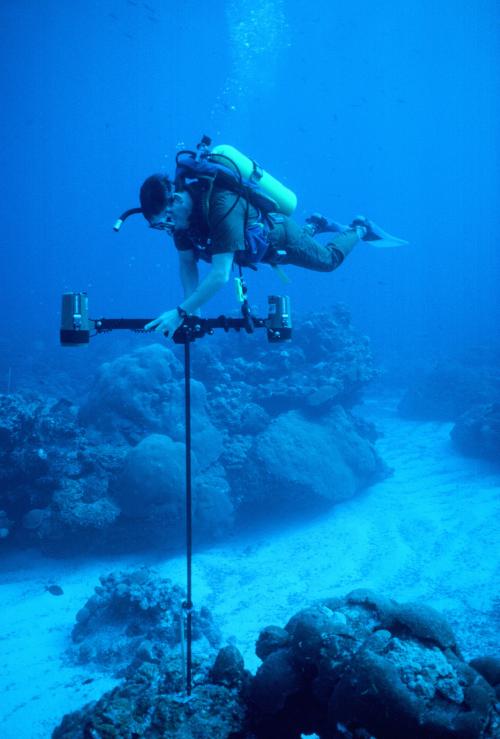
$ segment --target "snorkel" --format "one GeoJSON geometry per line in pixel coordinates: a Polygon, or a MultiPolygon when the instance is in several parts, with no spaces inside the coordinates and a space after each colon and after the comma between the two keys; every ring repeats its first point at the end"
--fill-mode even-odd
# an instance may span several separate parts
{"type": "Polygon", "coordinates": [[[141,207],[136,207],[127,210],[118,218],[113,226],[113,230],[116,232],[119,232],[125,220],[132,215],[140,213],[144,213],[141,207]]]}
{"type": "Polygon", "coordinates": [[[171,233],[175,227],[175,223],[170,214],[165,217],[162,215],[172,204],[175,191],[175,185],[169,177],[162,173],[149,176],[143,183],[140,190],[140,206],[129,209],[123,212],[113,225],[113,230],[118,233],[126,219],[135,214],[142,214],[150,226],[158,230],[165,230],[171,233]],[[158,219],[156,223],[153,219],[158,219]]]}
{"type": "MultiPolygon", "coordinates": [[[[125,220],[132,215],[145,213],[141,207],[136,207],[127,210],[123,213],[120,216],[113,225],[113,230],[117,233],[119,232],[125,220]]],[[[171,233],[175,230],[175,224],[170,215],[163,221],[155,224],[153,223],[149,223],[150,228],[161,230],[171,233]]]]}

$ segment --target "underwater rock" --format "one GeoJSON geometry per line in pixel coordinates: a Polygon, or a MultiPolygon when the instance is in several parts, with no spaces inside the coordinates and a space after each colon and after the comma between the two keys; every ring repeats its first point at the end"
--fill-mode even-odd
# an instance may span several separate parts
{"type": "Polygon", "coordinates": [[[330,642],[338,636],[354,640],[354,633],[345,616],[340,610],[333,611],[325,605],[319,604],[302,610],[289,620],[285,628],[290,638],[290,648],[294,663],[299,665],[302,669],[306,669],[309,665],[318,663],[322,656],[327,640],[330,642]]]}
{"type": "Polygon", "coordinates": [[[290,638],[288,632],[283,628],[276,626],[268,626],[260,632],[256,646],[256,655],[263,661],[267,656],[273,652],[284,648],[288,646],[290,638]]]}
{"type": "Polygon", "coordinates": [[[235,510],[230,487],[224,469],[221,465],[214,465],[213,467],[196,476],[193,482],[193,513],[199,535],[205,539],[218,539],[232,529],[234,522],[235,510]]]}
{"type": "MultiPolygon", "coordinates": [[[[372,445],[377,435],[373,427],[348,412],[375,373],[367,339],[356,332],[344,305],[327,312],[312,314],[297,320],[293,343],[275,346],[242,334],[218,335],[193,346],[192,431],[194,456],[193,501],[197,530],[204,539],[220,537],[251,513],[268,517],[285,507],[292,516],[310,507],[318,510],[347,498],[386,473],[372,445]],[[328,454],[328,476],[321,471],[315,446],[328,454]],[[274,443],[280,464],[265,444],[274,443]],[[291,455],[290,438],[298,445],[291,455]]],[[[179,515],[184,506],[184,370],[175,353],[161,344],[151,344],[103,363],[80,409],[72,402],[31,393],[0,396],[0,506],[10,524],[0,526],[5,546],[39,546],[46,554],[61,556],[84,552],[105,552],[146,548],[159,541],[174,550],[180,539],[179,515]]]]}
{"type": "Polygon", "coordinates": [[[9,536],[10,530],[14,522],[9,519],[5,511],[0,510],[0,539],[5,539],[9,536]]]}
{"type": "Polygon", "coordinates": [[[428,647],[417,641],[395,639],[387,631],[387,639],[378,643],[368,640],[350,662],[332,694],[328,708],[330,725],[341,723],[349,727],[362,726],[376,736],[440,739],[444,737],[487,737],[486,731],[493,708],[493,691],[479,675],[457,659],[445,654],[435,647],[428,647]]]}
{"type": "MultiPolygon", "coordinates": [[[[39,492],[40,497],[46,497],[47,491],[51,486],[51,471],[62,462],[58,441],[62,440],[60,435],[54,433],[54,429],[50,428],[57,419],[51,419],[48,404],[41,399],[33,396],[25,397],[17,394],[8,396],[0,396],[0,503],[4,500],[19,503],[19,497],[29,496],[28,486],[32,496],[35,491],[39,492]]],[[[73,429],[76,431],[73,418],[73,429]]]]}
{"type": "Polygon", "coordinates": [[[111,448],[93,438],[88,438],[77,420],[77,407],[68,401],[47,398],[31,393],[27,395],[0,396],[0,505],[5,508],[15,526],[14,542],[23,545],[41,545],[47,553],[53,545],[73,553],[78,546],[78,533],[85,532],[86,546],[91,546],[92,538],[89,534],[93,528],[100,531],[112,524],[120,512],[107,496],[107,476],[120,464],[121,453],[119,448],[111,448]]]}
{"type": "MultiPolygon", "coordinates": [[[[134,445],[149,434],[164,434],[177,442],[185,439],[184,420],[184,385],[182,365],[170,350],[160,344],[151,344],[102,365],[86,400],[80,410],[80,422],[105,432],[117,434],[134,445]]],[[[193,450],[197,453],[200,467],[208,467],[219,457],[222,447],[222,438],[220,433],[213,425],[206,412],[206,392],[202,383],[193,379],[191,383],[192,433],[193,450]]]]}
{"type": "Polygon", "coordinates": [[[367,337],[360,335],[352,325],[346,305],[336,305],[328,312],[310,313],[295,320],[293,341],[285,344],[267,345],[244,335],[211,337],[210,343],[200,344],[193,353],[193,363],[196,374],[206,385],[210,415],[216,425],[223,430],[228,429],[230,433],[254,433],[245,430],[246,417],[242,409],[253,402],[272,416],[291,410],[299,409],[313,417],[320,417],[337,404],[350,408],[359,401],[364,387],[377,375],[367,337]]]}
{"type": "Polygon", "coordinates": [[[135,571],[113,573],[102,577],[95,593],[78,613],[72,636],[74,643],[69,655],[73,661],[87,663],[91,660],[98,667],[118,671],[123,678],[121,685],[106,693],[100,699],[65,717],[52,735],[55,739],[85,739],[90,736],[111,737],[168,737],[182,739],[209,737],[216,739],[244,739],[247,709],[242,695],[246,691],[250,677],[244,666],[242,657],[234,647],[226,647],[219,651],[214,663],[215,650],[221,638],[206,607],[193,612],[192,693],[188,701],[185,692],[185,676],[180,646],[181,638],[180,619],[185,616],[183,590],[149,568],[143,568],[135,571]]]}
{"type": "MultiPolygon", "coordinates": [[[[162,533],[172,540],[181,532],[185,513],[185,445],[161,434],[151,434],[128,452],[121,472],[111,485],[111,493],[125,516],[137,519],[152,519],[155,529],[161,518],[162,533]]],[[[230,496],[230,490],[222,466],[214,466],[207,470],[201,470],[194,452],[192,456],[193,490],[193,511],[198,533],[203,536],[216,537],[228,530],[233,523],[233,506],[230,496]]]]}
{"type": "Polygon", "coordinates": [[[485,367],[469,366],[455,362],[439,363],[413,387],[407,391],[400,402],[398,410],[402,417],[417,420],[454,421],[473,406],[500,401],[500,373],[496,367],[485,367]]]}
{"type": "Polygon", "coordinates": [[[41,400],[32,395],[26,396],[19,394],[14,394],[4,395],[0,394],[0,449],[2,454],[9,453],[21,446],[34,433],[36,433],[38,412],[41,406],[41,400]]]}
{"type": "Polygon", "coordinates": [[[445,620],[431,608],[422,604],[399,604],[370,591],[355,591],[344,598],[321,601],[295,615],[286,626],[290,639],[288,646],[266,657],[252,684],[252,722],[256,737],[299,736],[301,732],[314,733],[321,737],[345,737],[372,736],[387,739],[439,739],[447,737],[493,738],[498,726],[494,690],[480,674],[461,659],[453,634],[445,620]],[[291,723],[291,710],[295,718],[291,723]]]}
{"type": "Polygon", "coordinates": [[[136,427],[143,437],[148,431],[166,431],[173,425],[181,423],[182,417],[181,408],[182,390],[178,383],[182,376],[182,366],[171,351],[160,344],[154,344],[138,349],[129,354],[125,354],[102,364],[85,401],[80,408],[79,416],[82,422],[106,431],[118,430],[126,435],[128,426],[136,427]],[[171,417],[167,423],[161,423],[160,418],[166,415],[168,407],[171,411],[171,417]]]}
{"type": "Polygon", "coordinates": [[[236,647],[230,645],[220,649],[210,673],[210,677],[212,682],[217,685],[223,685],[229,688],[241,688],[244,682],[248,682],[250,675],[244,668],[244,661],[242,655],[236,647]]]}
{"type": "Polygon", "coordinates": [[[293,658],[289,650],[281,649],[270,654],[259,669],[251,685],[251,701],[259,716],[263,718],[279,715],[284,723],[292,702],[306,689],[306,681],[299,667],[294,664],[293,658]]]}
{"type": "Polygon", "coordinates": [[[45,587],[45,590],[51,594],[52,595],[56,596],[60,596],[64,595],[64,591],[63,590],[59,585],[55,584],[52,584],[45,587]]]}
{"type": "Polygon", "coordinates": [[[95,485],[89,485],[89,480],[73,480],[69,478],[61,481],[60,486],[53,494],[51,504],[44,510],[31,511],[23,518],[23,522],[29,532],[41,546],[42,550],[47,554],[57,556],[63,554],[87,552],[93,549],[104,548],[107,532],[111,530],[120,513],[119,509],[113,501],[105,495],[106,489],[105,482],[94,481],[95,485]]]}
{"type": "Polygon", "coordinates": [[[180,665],[178,661],[172,665],[165,660],[160,664],[142,663],[127,679],[123,685],[105,694],[100,700],[66,716],[52,734],[53,739],[86,739],[92,737],[132,739],[138,737],[149,739],[160,737],[171,739],[252,739],[246,731],[246,705],[237,690],[220,685],[214,685],[207,680],[194,686],[189,700],[185,695],[180,677],[180,665]]]}
{"type": "MultiPolygon", "coordinates": [[[[114,573],[100,577],[100,585],[95,588],[95,592],[76,615],[76,623],[72,631],[73,646],[67,654],[77,663],[92,663],[99,667],[116,671],[124,668],[140,655],[141,660],[157,662],[164,656],[180,651],[181,635],[181,619],[184,615],[183,603],[185,598],[183,590],[168,579],[160,577],[154,570],[144,568],[135,571],[114,573]]],[[[197,641],[197,649],[209,654],[218,646],[220,635],[207,608],[193,611],[193,639],[197,641]]]]}
{"type": "Polygon", "coordinates": [[[495,690],[497,698],[500,701],[500,657],[489,656],[479,657],[474,659],[469,663],[471,667],[484,677],[484,678],[495,690]]]}
{"type": "MultiPolygon", "coordinates": [[[[323,599],[293,615],[284,629],[272,625],[262,631],[256,646],[265,659],[253,678],[246,672],[241,655],[233,646],[220,649],[214,662],[194,651],[192,699],[185,698],[180,658],[153,639],[142,639],[130,667],[123,671],[124,682],[95,702],[66,717],[52,735],[57,739],[84,739],[88,736],[154,737],[236,739],[299,739],[303,735],[315,734],[322,739],[495,739],[499,736],[500,718],[493,687],[500,674],[498,658],[480,658],[469,665],[462,660],[449,627],[439,614],[423,604],[401,604],[371,590],[355,590],[343,598],[323,599]]],[[[111,593],[129,587],[122,572],[102,587],[111,593]]],[[[89,635],[95,627],[87,614],[80,621],[89,635]]],[[[148,571],[138,571],[139,583],[149,581],[148,571]]]]}
{"type": "Polygon", "coordinates": [[[39,528],[50,514],[49,508],[43,508],[39,509],[35,508],[30,510],[23,516],[22,520],[22,524],[24,528],[28,530],[33,531],[39,528]]]}
{"type": "Polygon", "coordinates": [[[275,419],[266,431],[259,435],[255,446],[257,459],[269,478],[277,481],[277,486],[286,487],[288,504],[293,505],[294,497],[304,495],[309,499],[313,497],[336,502],[351,498],[356,490],[356,482],[352,471],[343,458],[333,434],[327,434],[322,427],[304,418],[294,410],[275,419]]]}
{"type": "MultiPolygon", "coordinates": [[[[50,525],[60,524],[60,531],[69,531],[73,533],[81,529],[94,529],[101,531],[111,525],[119,515],[119,510],[113,502],[103,494],[105,490],[105,486],[96,485],[91,491],[87,490],[87,481],[71,480],[65,480],[61,488],[54,493],[52,505],[53,514],[50,525]]],[[[42,529],[45,524],[42,520],[42,529]]]]}
{"type": "Polygon", "coordinates": [[[355,477],[357,490],[387,477],[390,471],[380,458],[374,446],[374,442],[378,435],[372,424],[364,422],[356,416],[338,404],[324,416],[321,423],[328,435],[332,438],[344,461],[348,465],[355,477]]]}
{"type": "Polygon", "coordinates": [[[306,508],[310,510],[323,510],[335,503],[351,498],[363,487],[385,476],[386,471],[371,442],[357,434],[356,426],[342,407],[337,406],[319,422],[310,419],[297,411],[291,411],[275,418],[266,430],[256,436],[250,446],[241,457],[240,467],[233,461],[229,467],[224,457],[230,483],[236,484],[236,479],[245,491],[245,496],[241,503],[242,511],[250,504],[255,512],[261,505],[268,513],[271,505],[282,508],[285,504],[288,514],[306,508]]]}
{"type": "Polygon", "coordinates": [[[254,402],[250,402],[243,405],[240,409],[240,421],[239,426],[242,431],[246,434],[254,435],[266,429],[271,419],[269,415],[262,406],[254,402]]]}
{"type": "Polygon", "coordinates": [[[450,433],[453,444],[458,451],[467,456],[478,457],[500,464],[500,402],[497,402],[473,407],[459,418],[450,433]]]}
{"type": "Polygon", "coordinates": [[[452,630],[445,618],[434,609],[424,603],[409,603],[395,606],[388,615],[382,618],[382,627],[387,629],[394,635],[402,637],[414,637],[425,643],[434,644],[444,650],[449,649],[458,654],[458,647],[452,630]]]}
{"type": "MultiPolygon", "coordinates": [[[[185,446],[164,435],[153,434],[145,438],[126,455],[122,471],[112,488],[113,495],[125,515],[136,517],[147,517],[151,505],[161,506],[172,518],[174,525],[178,525],[183,512],[182,508],[184,495],[183,488],[185,453],[185,446]]],[[[192,463],[195,472],[197,467],[195,456],[192,463]]]]}

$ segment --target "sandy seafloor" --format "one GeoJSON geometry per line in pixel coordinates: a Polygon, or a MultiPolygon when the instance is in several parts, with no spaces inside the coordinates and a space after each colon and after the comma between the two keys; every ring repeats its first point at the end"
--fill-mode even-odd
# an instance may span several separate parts
{"type": "MultiPolygon", "coordinates": [[[[396,415],[395,401],[368,400],[359,411],[375,422],[385,436],[376,443],[382,457],[395,473],[350,502],[336,506],[328,515],[280,530],[267,529],[195,554],[193,573],[194,607],[209,606],[221,628],[225,643],[234,643],[244,655],[246,667],[255,672],[259,662],[253,651],[259,630],[270,623],[284,626],[289,617],[316,598],[345,594],[357,587],[370,587],[398,600],[421,600],[445,614],[455,630],[465,658],[499,652],[500,610],[499,552],[500,548],[500,470],[480,461],[465,459],[454,452],[449,441],[450,424],[401,421],[396,415]]],[[[84,667],[69,667],[63,659],[76,613],[91,595],[101,573],[149,564],[182,585],[186,582],[184,557],[146,562],[140,556],[62,561],[44,558],[34,551],[6,557],[0,563],[0,736],[4,739],[46,739],[65,714],[98,697],[118,681],[84,667]],[[64,588],[64,595],[56,598],[43,588],[52,581],[64,588]]]]}

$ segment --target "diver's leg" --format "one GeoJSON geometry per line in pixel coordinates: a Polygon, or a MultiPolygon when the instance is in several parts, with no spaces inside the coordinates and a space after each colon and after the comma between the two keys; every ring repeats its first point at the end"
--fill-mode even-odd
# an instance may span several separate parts
{"type": "Polygon", "coordinates": [[[363,227],[353,227],[346,230],[335,235],[327,245],[327,247],[332,248],[341,254],[341,259],[340,263],[347,257],[366,232],[363,227]]]}
{"type": "Polygon", "coordinates": [[[313,237],[318,234],[330,232],[330,233],[347,231],[350,226],[335,221],[329,220],[324,216],[317,212],[315,212],[305,219],[307,225],[304,227],[313,237]]]}
{"type": "Polygon", "coordinates": [[[313,239],[307,228],[300,228],[294,221],[289,221],[286,225],[286,241],[285,245],[286,255],[282,262],[316,271],[329,272],[338,268],[354,247],[364,233],[364,228],[350,228],[343,232],[335,234],[327,244],[321,244],[313,239]]]}

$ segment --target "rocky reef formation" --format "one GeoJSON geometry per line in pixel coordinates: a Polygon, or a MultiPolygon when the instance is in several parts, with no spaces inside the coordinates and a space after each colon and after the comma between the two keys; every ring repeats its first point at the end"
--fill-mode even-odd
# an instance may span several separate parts
{"type": "Polygon", "coordinates": [[[495,708],[495,689],[479,672],[463,660],[451,629],[443,618],[430,607],[417,603],[399,604],[370,591],[354,591],[345,598],[322,601],[296,614],[283,629],[271,626],[260,634],[256,653],[264,660],[251,685],[252,714],[257,736],[262,739],[281,736],[299,739],[302,733],[315,733],[322,737],[357,737],[435,739],[446,737],[493,737],[499,725],[495,708]]]}
{"type": "Polygon", "coordinates": [[[31,393],[23,395],[0,396],[0,506],[3,510],[2,527],[5,536],[16,543],[46,542],[49,548],[70,548],[75,537],[85,546],[92,546],[116,520],[120,512],[118,506],[107,496],[108,480],[119,468],[124,451],[118,446],[109,444],[103,439],[96,440],[82,426],[78,420],[78,406],[64,400],[58,401],[31,393]]]}
{"type": "Polygon", "coordinates": [[[282,412],[298,409],[310,417],[319,417],[336,405],[349,409],[361,400],[363,391],[367,384],[378,375],[371,353],[369,339],[354,329],[347,306],[338,303],[331,311],[309,314],[295,324],[293,341],[287,343],[271,345],[245,334],[218,337],[202,342],[193,353],[193,363],[198,376],[206,384],[211,418],[222,427],[235,431],[241,430],[247,423],[260,429],[266,420],[266,415],[275,416],[282,412]]]}
{"type": "Polygon", "coordinates": [[[399,412],[403,417],[417,420],[446,421],[455,423],[451,433],[452,443],[459,452],[467,456],[473,456],[500,463],[500,372],[497,366],[486,365],[482,366],[472,365],[456,362],[438,364],[413,387],[406,392],[399,405],[399,412]]]}
{"type": "MultiPolygon", "coordinates": [[[[177,657],[183,636],[181,626],[185,612],[185,592],[168,579],[160,578],[155,571],[145,567],[131,572],[114,572],[102,577],[94,593],[76,615],[76,623],[72,631],[72,646],[68,652],[69,659],[80,664],[91,663],[119,674],[125,667],[146,661],[157,661],[177,657]]],[[[199,611],[192,611],[192,634],[196,644],[196,650],[205,654],[206,660],[220,642],[220,635],[208,610],[204,607],[199,611]]]]}
{"type": "Polygon", "coordinates": [[[185,595],[182,589],[147,567],[129,572],[115,572],[102,576],[94,593],[76,615],[76,623],[72,631],[72,645],[65,656],[73,663],[92,666],[93,670],[110,671],[123,679],[122,684],[104,696],[97,702],[65,717],[60,727],[55,730],[53,737],[156,737],[160,736],[179,737],[193,736],[228,737],[245,722],[246,708],[241,694],[251,675],[245,670],[241,656],[234,647],[225,647],[216,652],[220,642],[220,634],[208,608],[192,611],[192,637],[193,697],[188,702],[183,695],[186,684],[185,659],[185,595]]]}
{"type": "Polygon", "coordinates": [[[253,678],[245,669],[242,657],[232,645],[220,649],[215,661],[197,658],[191,699],[185,699],[179,664],[172,655],[148,650],[136,654],[133,669],[126,670],[124,683],[102,697],[99,701],[65,717],[53,735],[54,739],[78,739],[86,737],[147,737],[237,739],[301,739],[302,735],[316,734],[321,739],[444,739],[495,739],[500,728],[497,700],[500,677],[500,660],[492,657],[478,658],[466,664],[449,626],[439,613],[419,603],[400,604],[372,591],[361,590],[344,597],[317,602],[294,615],[284,628],[272,625],[261,631],[255,649],[263,663],[253,678]]]}
{"type": "MultiPolygon", "coordinates": [[[[388,472],[375,451],[376,430],[354,414],[351,408],[375,373],[367,339],[354,331],[346,308],[338,306],[331,312],[309,316],[297,327],[292,344],[268,345],[257,337],[240,334],[209,337],[193,346],[192,417],[194,515],[198,534],[203,540],[221,536],[250,517],[269,516],[273,510],[293,515],[306,509],[318,511],[350,497],[388,472]]],[[[118,550],[124,540],[128,549],[160,543],[174,549],[181,539],[184,510],[184,368],[173,351],[160,344],[151,344],[103,363],[87,394],[77,403],[34,394],[0,396],[0,538],[3,543],[39,544],[47,554],[118,550]]]]}
{"type": "Polygon", "coordinates": [[[243,739],[252,736],[241,732],[246,722],[246,705],[237,689],[208,682],[201,682],[195,686],[188,701],[183,694],[183,686],[179,674],[179,662],[172,665],[164,660],[160,662],[143,662],[122,686],[105,695],[93,705],[66,716],[52,734],[52,739],[85,739],[92,737],[102,739],[156,739],[160,737],[171,739],[243,739]]]}

